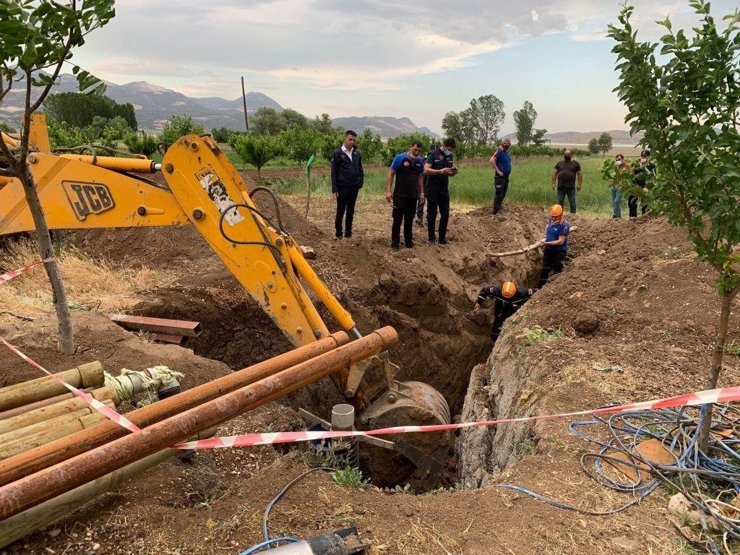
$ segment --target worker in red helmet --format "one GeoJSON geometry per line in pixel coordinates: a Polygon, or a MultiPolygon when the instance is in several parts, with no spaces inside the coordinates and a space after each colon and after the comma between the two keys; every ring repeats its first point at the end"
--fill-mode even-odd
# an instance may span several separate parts
{"type": "Polygon", "coordinates": [[[500,334],[504,321],[514,314],[533,294],[536,290],[523,288],[518,288],[514,281],[505,281],[499,286],[487,286],[482,288],[479,293],[473,309],[477,315],[487,298],[493,297],[494,301],[493,308],[493,313],[494,319],[491,334],[491,338],[494,344],[500,334]]]}
{"type": "Polygon", "coordinates": [[[564,218],[562,206],[558,204],[551,206],[550,213],[550,217],[546,231],[546,236],[539,244],[544,247],[543,260],[543,264],[539,281],[539,287],[541,288],[547,283],[550,272],[555,273],[561,272],[563,268],[563,262],[567,253],[570,228],[569,222],[564,218]]]}

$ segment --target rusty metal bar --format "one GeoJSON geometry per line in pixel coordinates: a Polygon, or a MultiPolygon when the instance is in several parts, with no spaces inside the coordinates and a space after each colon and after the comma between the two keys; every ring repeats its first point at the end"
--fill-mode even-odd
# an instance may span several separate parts
{"type": "Polygon", "coordinates": [[[110,319],[125,329],[133,331],[146,331],[155,333],[159,333],[192,337],[197,337],[203,332],[199,322],[168,319],[137,316],[118,314],[110,315],[110,319]]]}
{"type": "Polygon", "coordinates": [[[377,353],[395,347],[398,342],[398,335],[392,327],[385,327],[348,344],[271,376],[150,426],[137,433],[130,434],[0,488],[0,520],[7,518],[147,456],[164,448],[186,439],[192,435],[240,415],[338,371],[377,353]]]}
{"type": "Polygon", "coordinates": [[[183,345],[186,341],[187,337],[183,335],[177,335],[161,333],[154,333],[154,340],[163,343],[179,345],[183,345]]]}
{"type": "MultiPolygon", "coordinates": [[[[229,392],[257,381],[337,348],[350,340],[345,332],[337,332],[323,339],[272,358],[262,362],[128,413],[126,417],[141,428],[184,411],[229,392]]],[[[3,485],[80,454],[126,434],[125,430],[113,422],[105,422],[92,429],[85,430],[9,458],[0,461],[0,485],[3,485]]]]}

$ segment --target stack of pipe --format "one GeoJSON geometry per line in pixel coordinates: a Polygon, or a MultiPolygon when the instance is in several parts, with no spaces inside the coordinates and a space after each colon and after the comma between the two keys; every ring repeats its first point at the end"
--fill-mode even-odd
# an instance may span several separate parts
{"type": "Polygon", "coordinates": [[[396,346],[399,337],[393,328],[385,327],[350,343],[346,333],[338,332],[318,341],[125,414],[127,418],[143,430],[133,434],[109,421],[0,461],[0,548],[5,545],[73,510],[89,499],[176,452],[170,446],[194,437],[215,426],[339,371],[346,370],[352,365],[396,346]]]}

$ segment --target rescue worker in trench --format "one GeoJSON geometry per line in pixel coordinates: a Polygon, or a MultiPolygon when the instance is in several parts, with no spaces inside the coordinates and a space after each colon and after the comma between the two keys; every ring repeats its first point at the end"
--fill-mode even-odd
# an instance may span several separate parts
{"type": "Polygon", "coordinates": [[[501,286],[487,286],[482,288],[479,293],[473,309],[475,314],[478,314],[486,299],[490,297],[494,298],[493,311],[494,319],[491,334],[491,338],[494,344],[498,338],[505,320],[511,316],[533,295],[536,290],[524,288],[518,288],[514,281],[504,281],[501,286]]]}
{"type": "Polygon", "coordinates": [[[570,223],[564,218],[563,211],[563,206],[556,204],[551,207],[550,213],[550,217],[546,231],[546,236],[539,244],[544,247],[543,260],[543,264],[540,276],[538,288],[542,288],[546,284],[550,273],[558,273],[562,271],[563,267],[563,263],[567,252],[570,229],[570,223]]]}

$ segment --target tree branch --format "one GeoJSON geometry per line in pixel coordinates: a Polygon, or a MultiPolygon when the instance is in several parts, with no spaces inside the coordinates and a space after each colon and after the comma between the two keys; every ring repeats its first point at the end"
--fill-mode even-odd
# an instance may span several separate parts
{"type": "MultiPolygon", "coordinates": [[[[52,76],[51,84],[47,85],[42,93],[33,105],[29,114],[36,111],[41,105],[45,99],[58,76],[60,72],[67,55],[71,49],[72,41],[71,34],[64,47],[64,50],[52,76]]],[[[29,82],[29,88],[30,86],[30,80],[29,82]]]]}

